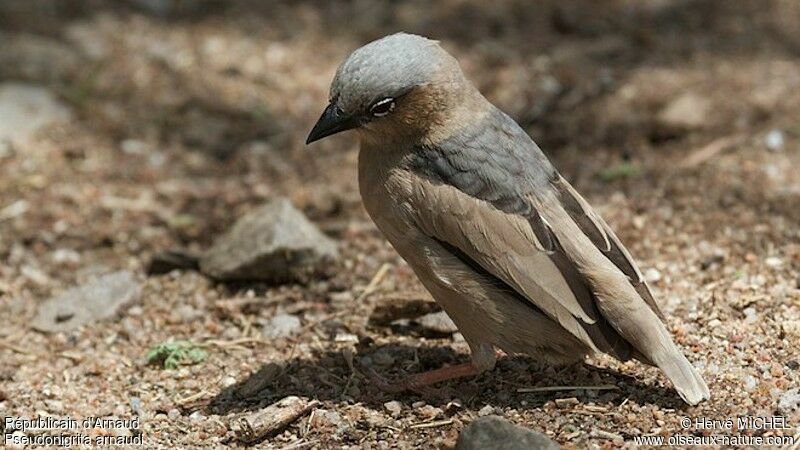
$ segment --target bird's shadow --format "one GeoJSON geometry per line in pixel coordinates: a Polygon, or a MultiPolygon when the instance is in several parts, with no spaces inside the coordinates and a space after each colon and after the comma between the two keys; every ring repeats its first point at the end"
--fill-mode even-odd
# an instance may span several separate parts
{"type": "Polygon", "coordinates": [[[619,405],[625,402],[657,405],[663,408],[680,409],[686,407],[674,390],[656,382],[646,383],[614,370],[581,363],[559,368],[542,367],[529,357],[509,356],[499,359],[495,369],[475,377],[455,380],[440,384],[445,395],[439,396],[407,392],[397,394],[382,392],[365,373],[362,365],[365,359],[371,360],[376,372],[390,380],[398,379],[405,375],[469,361],[469,356],[448,347],[414,347],[402,345],[389,345],[380,347],[361,348],[353,358],[353,370],[341,351],[326,351],[312,358],[295,358],[285,362],[268,362],[245,378],[225,388],[207,403],[206,408],[209,413],[224,415],[261,409],[284,397],[292,395],[323,401],[339,401],[362,404],[379,409],[386,401],[395,400],[408,405],[421,400],[434,406],[444,407],[457,398],[464,407],[479,409],[486,405],[500,408],[535,409],[554,399],[575,398],[578,403],[589,403],[619,405]],[[539,387],[572,386],[580,387],[614,385],[613,389],[596,390],[579,388],[550,391],[521,392],[517,389],[539,387]]]}

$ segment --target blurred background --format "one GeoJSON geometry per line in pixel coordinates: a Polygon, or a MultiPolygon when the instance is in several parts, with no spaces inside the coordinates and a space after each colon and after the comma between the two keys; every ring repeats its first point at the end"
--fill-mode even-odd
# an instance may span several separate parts
{"type": "MultiPolygon", "coordinates": [[[[488,99],[516,119],[623,238],[647,274],[679,340],[692,354],[713,389],[730,389],[713,408],[738,414],[773,411],[783,399],[796,415],[799,320],[800,214],[800,2],[789,0],[366,1],[144,0],[3,0],[0,7],[0,344],[0,408],[22,416],[36,411],[128,414],[134,397],[154,425],[146,433],[155,441],[169,443],[177,422],[188,431],[183,440],[225,439],[230,431],[212,421],[289,393],[321,398],[330,417],[356,415],[321,433],[281,438],[285,444],[306,438],[327,445],[399,438],[382,425],[422,420],[412,398],[395,414],[359,379],[340,392],[351,371],[338,354],[353,335],[361,355],[390,344],[392,362],[416,358],[418,345],[426,349],[411,371],[466,359],[464,344],[447,332],[431,335],[416,328],[375,328],[363,323],[378,302],[401,295],[426,297],[410,271],[383,240],[362,209],[356,187],[356,138],[346,133],[306,148],[304,138],[327,102],[327,89],[337,66],[355,47],[400,30],[439,39],[488,99]],[[338,245],[340,255],[325,276],[301,283],[216,283],[190,270],[156,275],[149,262],[166,249],[200,253],[243,214],[276,197],[285,197],[338,245]],[[132,271],[142,292],[132,308],[105,322],[55,334],[37,333],[30,326],[44,300],[114,269],[132,271]],[[151,346],[173,339],[274,337],[266,328],[278,314],[296,318],[297,330],[235,353],[217,352],[204,365],[185,367],[172,376],[137,364],[151,346]],[[289,363],[288,374],[254,400],[224,400],[222,409],[206,409],[234,382],[243,382],[266,361],[289,363]],[[199,393],[206,405],[188,407],[176,399],[199,393]],[[93,376],[104,380],[109,401],[100,400],[93,376]]],[[[651,392],[657,371],[600,359],[597,364],[610,372],[577,371],[579,381],[617,383],[621,390],[586,400],[616,406],[622,415],[600,419],[564,413],[570,428],[547,412],[549,397],[510,398],[496,384],[508,376],[524,384],[565,376],[551,371],[532,379],[524,363],[501,364],[498,374],[475,380],[475,392],[456,413],[434,402],[433,417],[458,419],[453,427],[407,433],[408,445],[452,442],[452,431],[487,404],[545,430],[562,443],[592,440],[592,422],[626,436],[670,425],[677,418],[653,412],[676,406],[667,390],[651,392]]]]}

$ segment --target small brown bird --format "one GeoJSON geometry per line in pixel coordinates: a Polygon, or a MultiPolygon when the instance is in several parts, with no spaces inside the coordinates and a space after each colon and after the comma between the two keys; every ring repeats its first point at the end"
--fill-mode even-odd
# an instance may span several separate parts
{"type": "Polygon", "coordinates": [[[494,367],[497,347],[511,354],[526,354],[551,364],[567,364],[599,350],[623,360],[633,358],[659,367],[671,381],[682,399],[693,406],[710,396],[706,383],[673,342],[661,320],[662,314],[632,257],[606,223],[556,170],[544,154],[515,121],[491,104],[465,77],[456,60],[431,39],[402,33],[380,39],[355,50],[339,67],[330,90],[330,103],[309,135],[307,143],[353,128],[360,137],[359,184],[365,207],[375,223],[462,332],[471,349],[471,362],[414,375],[395,388],[417,388],[444,380],[478,374],[494,367]]]}

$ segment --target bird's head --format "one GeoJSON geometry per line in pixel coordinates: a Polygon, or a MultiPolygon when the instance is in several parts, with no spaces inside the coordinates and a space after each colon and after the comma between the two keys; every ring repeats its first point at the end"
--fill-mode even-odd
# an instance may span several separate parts
{"type": "Polygon", "coordinates": [[[352,129],[358,129],[363,136],[384,139],[394,136],[407,137],[422,133],[435,124],[443,121],[449,108],[462,97],[469,86],[456,60],[439,46],[438,42],[416,35],[397,33],[372,42],[354,51],[339,67],[330,88],[329,104],[308,136],[307,144],[337,133],[352,129]]]}

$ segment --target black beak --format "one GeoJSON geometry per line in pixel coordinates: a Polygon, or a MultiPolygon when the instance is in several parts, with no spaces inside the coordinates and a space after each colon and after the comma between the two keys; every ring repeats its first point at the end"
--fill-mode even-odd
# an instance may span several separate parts
{"type": "Polygon", "coordinates": [[[357,120],[353,117],[347,116],[339,107],[334,104],[329,104],[309,134],[305,144],[308,144],[334,134],[344,131],[352,129],[358,126],[357,120]]]}

